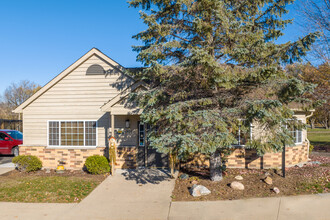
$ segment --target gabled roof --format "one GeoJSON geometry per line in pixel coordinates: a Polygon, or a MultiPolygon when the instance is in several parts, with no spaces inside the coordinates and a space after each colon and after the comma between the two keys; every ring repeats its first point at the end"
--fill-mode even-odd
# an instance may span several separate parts
{"type": "Polygon", "coordinates": [[[65,77],[71,72],[88,59],[92,56],[95,55],[99,56],[101,58],[110,64],[113,68],[118,70],[124,74],[125,70],[125,68],[107,56],[99,50],[95,48],[93,48],[75,62],[62,72],[50,81],[38,91],[14,110],[12,111],[15,113],[22,113],[23,109],[26,107],[39,97],[44,93],[54,86],[57,83],[65,77]]]}
{"type": "Polygon", "coordinates": [[[148,89],[147,84],[142,81],[138,81],[136,82],[120,93],[106,103],[102,106],[101,105],[101,110],[105,112],[108,111],[109,111],[109,109],[119,102],[120,102],[125,98],[132,92],[141,87],[147,89],[148,89]]]}

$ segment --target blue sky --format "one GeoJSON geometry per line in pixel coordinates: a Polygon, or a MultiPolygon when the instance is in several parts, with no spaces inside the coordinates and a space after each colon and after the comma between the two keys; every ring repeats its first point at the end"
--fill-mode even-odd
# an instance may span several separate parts
{"type": "MultiPolygon", "coordinates": [[[[139,18],[138,9],[128,8],[128,4],[126,0],[0,0],[0,22],[1,26],[0,39],[0,94],[13,82],[17,82],[27,79],[36,82],[42,86],[70,65],[85,53],[94,47],[99,49],[125,67],[129,67],[142,66],[136,60],[136,53],[132,51],[131,46],[140,43],[132,38],[133,35],[147,28],[139,18]]],[[[294,24],[289,26],[285,32],[287,34],[278,41],[282,43],[289,40],[293,40],[302,35],[299,25],[294,24]]],[[[298,16],[294,5],[289,7],[290,13],[285,17],[294,18],[298,16]]]]}

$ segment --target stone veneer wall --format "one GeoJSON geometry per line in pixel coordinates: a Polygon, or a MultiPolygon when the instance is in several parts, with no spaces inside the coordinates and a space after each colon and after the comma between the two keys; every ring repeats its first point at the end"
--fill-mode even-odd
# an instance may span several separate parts
{"type": "MultiPolygon", "coordinates": [[[[20,155],[32,155],[36,156],[41,160],[43,164],[43,168],[49,168],[54,169],[59,165],[58,160],[62,159],[66,161],[66,164],[63,166],[67,169],[83,169],[86,158],[93,155],[105,155],[106,153],[104,147],[97,148],[93,149],[79,149],[49,148],[41,146],[20,146],[19,149],[20,155]]],[[[117,154],[117,164],[116,168],[136,168],[136,157],[137,147],[118,147],[117,154]]]]}
{"type": "MultiPolygon", "coordinates": [[[[282,152],[276,153],[267,153],[262,157],[258,156],[255,150],[246,149],[242,148],[236,148],[232,154],[228,156],[228,160],[227,164],[226,164],[228,168],[246,168],[259,169],[278,168],[282,166],[282,152]]],[[[306,142],[304,144],[286,148],[286,166],[288,167],[293,166],[302,162],[307,162],[308,158],[308,146],[306,142]]],[[[189,167],[209,167],[209,161],[206,157],[202,155],[198,155],[191,161],[182,165],[189,167]]]]}

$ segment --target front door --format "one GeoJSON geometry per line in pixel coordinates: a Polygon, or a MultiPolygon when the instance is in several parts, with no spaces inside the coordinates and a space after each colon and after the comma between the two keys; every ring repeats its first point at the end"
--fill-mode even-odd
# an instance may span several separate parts
{"type": "Polygon", "coordinates": [[[155,168],[165,168],[169,167],[168,155],[166,154],[159,153],[154,149],[149,146],[146,140],[146,134],[147,130],[145,125],[139,122],[138,123],[138,145],[139,143],[138,150],[138,166],[140,167],[155,168]]]}

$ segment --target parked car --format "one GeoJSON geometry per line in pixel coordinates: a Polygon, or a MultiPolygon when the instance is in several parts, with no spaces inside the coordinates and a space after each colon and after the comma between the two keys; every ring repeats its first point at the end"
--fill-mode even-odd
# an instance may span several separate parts
{"type": "Polygon", "coordinates": [[[18,156],[19,154],[19,150],[18,146],[22,144],[23,142],[23,135],[20,131],[3,129],[1,130],[0,131],[0,154],[13,154],[14,156],[18,156]]]}

